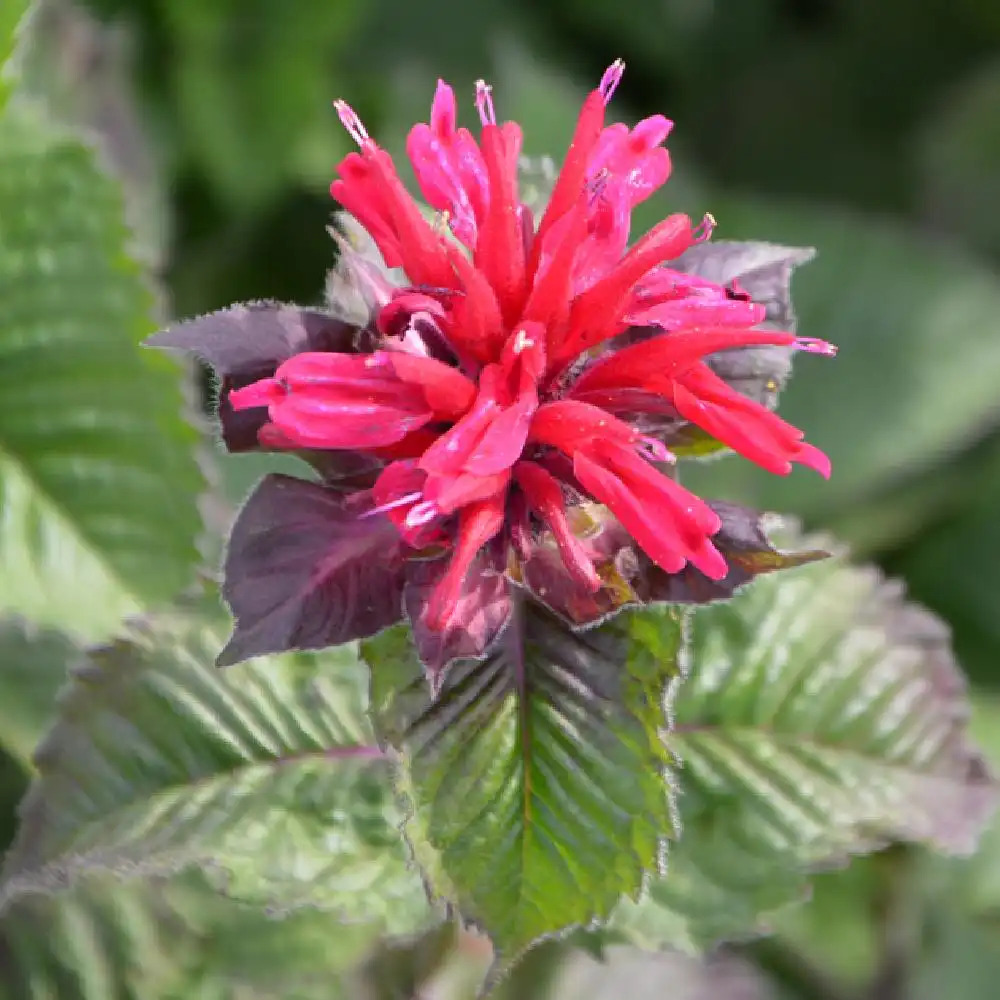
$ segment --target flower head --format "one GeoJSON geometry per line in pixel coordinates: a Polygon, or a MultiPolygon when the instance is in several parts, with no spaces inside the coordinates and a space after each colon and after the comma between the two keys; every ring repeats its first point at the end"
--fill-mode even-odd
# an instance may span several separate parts
{"type": "Polygon", "coordinates": [[[344,242],[341,263],[363,289],[372,314],[366,328],[340,349],[310,345],[285,355],[267,376],[229,385],[225,403],[233,412],[267,413],[256,434],[265,448],[368,456],[378,475],[350,496],[355,533],[394,526],[406,605],[415,633],[440,666],[452,655],[478,654],[503,625],[504,613],[483,603],[505,601],[510,580],[581,624],[652,591],[639,581],[644,567],[666,576],[694,572],[707,582],[724,580],[739,567],[726,553],[723,513],[681,486],[669,472],[674,456],[654,427],[691,425],[774,473],[787,474],[795,462],[829,475],[828,459],[765,405],[740,394],[705,361],[716,352],[765,344],[832,355],[828,344],[761,327],[766,310],[741,291],[666,266],[710,237],[715,221],[673,214],[631,242],[631,210],[666,182],[672,166],[664,142],[673,124],[658,114],[629,127],[605,123],[605,111],[624,70],[616,61],[584,101],[568,151],[545,208],[537,217],[519,196],[520,126],[498,120],[490,88],[480,81],[475,91],[480,136],[458,126],[453,89],[439,81],[428,121],[410,130],[406,150],[431,216],[406,190],[392,161],[345,102],[334,106],[359,148],[341,161],[330,193],[370,235],[386,267],[402,269],[406,283],[396,286],[344,242]]]}

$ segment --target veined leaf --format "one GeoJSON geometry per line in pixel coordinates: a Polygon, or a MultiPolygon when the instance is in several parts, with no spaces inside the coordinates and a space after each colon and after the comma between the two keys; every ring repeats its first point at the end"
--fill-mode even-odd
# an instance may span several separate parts
{"type": "Polygon", "coordinates": [[[166,902],[137,886],[125,887],[113,881],[64,894],[57,899],[36,897],[19,900],[0,920],[0,964],[4,971],[0,994],[3,1000],[156,1000],[166,997],[168,988],[179,985],[186,957],[181,947],[182,927],[166,902]]]}
{"type": "Polygon", "coordinates": [[[433,702],[406,628],[394,628],[361,646],[372,668],[372,707],[379,737],[396,752],[399,786],[409,801],[408,837],[433,893],[456,905],[462,916],[486,928],[503,962],[510,961],[539,938],[605,917],[622,894],[637,896],[648,873],[657,871],[664,838],[674,831],[671,787],[666,771],[672,761],[663,743],[665,689],[677,675],[682,623],[674,613],[663,609],[623,614],[597,629],[576,633],[540,606],[524,601],[491,653],[483,660],[459,660],[450,666],[433,702]]]}
{"type": "Polygon", "coordinates": [[[0,960],[4,973],[0,988],[1,1000],[233,1000],[294,997],[298,1000],[357,1000],[364,973],[362,965],[379,937],[377,925],[344,923],[328,911],[301,910],[278,921],[264,911],[218,895],[202,878],[193,874],[165,881],[124,883],[116,878],[91,878],[56,896],[30,896],[19,898],[0,920],[0,960]]]}
{"type": "Polygon", "coordinates": [[[370,734],[363,705],[363,668],[351,646],[315,656],[258,659],[222,674],[210,666],[222,631],[183,615],[135,626],[122,639],[92,652],[61,698],[56,723],[36,754],[40,774],[22,807],[22,829],[7,860],[0,903],[25,893],[54,891],[88,874],[158,875],[200,865],[232,896],[280,910],[308,904],[402,931],[420,925],[430,917],[418,875],[408,867],[393,812],[385,764],[370,734]]]}
{"type": "Polygon", "coordinates": [[[90,149],[41,120],[30,108],[18,106],[0,116],[0,504],[0,556],[6,569],[0,580],[0,607],[90,638],[105,638],[125,614],[172,597],[190,582],[198,556],[195,541],[201,529],[196,500],[204,485],[193,454],[199,435],[183,420],[180,370],[168,360],[139,349],[138,342],[153,329],[152,296],[138,268],[127,256],[122,204],[117,184],[98,170],[90,149]]]}
{"type": "Polygon", "coordinates": [[[0,748],[18,760],[25,768],[30,769],[32,754],[54,711],[57,691],[66,679],[68,666],[81,655],[81,650],[66,636],[54,630],[42,629],[16,618],[0,619],[0,748]]]}
{"type": "Polygon", "coordinates": [[[901,588],[882,579],[873,569],[850,566],[842,557],[757,580],[728,602],[697,610],[693,619],[690,672],[678,693],[670,745],[684,761],[681,777],[682,838],[671,854],[671,868],[638,906],[625,902],[613,921],[644,943],[692,947],[758,930],[761,916],[802,895],[806,870],[897,840],[924,843],[948,852],[970,852],[996,801],[996,785],[966,734],[967,703],[963,679],[952,656],[947,628],[925,610],[904,601],[901,588]]]}

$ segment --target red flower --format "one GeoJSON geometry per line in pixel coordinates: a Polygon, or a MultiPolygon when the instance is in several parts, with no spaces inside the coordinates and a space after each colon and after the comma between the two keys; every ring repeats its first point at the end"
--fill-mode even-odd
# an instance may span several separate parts
{"type": "Polygon", "coordinates": [[[378,341],[368,353],[308,351],[290,356],[269,376],[229,393],[234,411],[266,406],[269,417],[258,438],[270,448],[365,451],[383,464],[362,518],[385,514],[413,553],[444,547],[451,555],[422,608],[422,625],[431,633],[447,631],[473,582],[469,572],[488,548],[502,572],[512,559],[530,560],[540,531],[548,534],[573,585],[595,595],[603,586],[594,545],[570,524],[574,509],[584,502],[606,506],[652,562],[671,575],[690,565],[713,581],[727,576],[727,560],[713,541],[723,523],[715,510],[656,467],[673,459],[663,442],[637,430],[638,418],[652,414],[689,422],[773,473],[786,474],[796,462],[829,475],[829,460],[772,411],[736,392],[704,363],[705,356],[737,346],[780,345],[832,355],[835,349],[822,342],[757,327],[765,309],[731,290],[663,266],[711,234],[710,216],[696,227],[686,215],[671,215],[629,246],[631,210],[666,181],[671,164],[663,144],[672,123],[657,115],[632,127],[604,124],[605,108],[622,75],[623,65],[616,61],[584,103],[570,147],[546,208],[537,222],[518,194],[521,129],[515,122],[497,123],[489,87],[478,84],[476,102],[482,126],[479,141],[458,125],[452,88],[439,81],[429,122],[412,128],[407,147],[423,196],[441,216],[430,223],[404,187],[389,155],[372,140],[351,107],[337,101],[340,118],[361,149],[342,160],[330,192],[370,233],[388,268],[402,268],[409,285],[391,289],[379,278],[368,278],[378,341]]]}

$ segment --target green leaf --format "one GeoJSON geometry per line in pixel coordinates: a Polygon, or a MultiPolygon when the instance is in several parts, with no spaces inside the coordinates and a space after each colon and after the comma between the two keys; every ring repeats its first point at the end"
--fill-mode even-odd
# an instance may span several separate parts
{"type": "Polygon", "coordinates": [[[675,829],[667,768],[672,761],[663,744],[665,688],[677,674],[682,622],[667,609],[623,614],[593,631],[574,632],[542,608],[525,600],[489,657],[452,663],[436,701],[432,701],[406,627],[395,627],[361,646],[372,668],[372,706],[379,738],[396,751],[399,787],[409,801],[408,837],[433,894],[455,904],[463,917],[486,928],[502,961],[510,962],[540,937],[606,917],[622,894],[637,895],[648,873],[657,869],[663,839],[675,829]]]}
{"type": "Polygon", "coordinates": [[[18,619],[0,619],[0,747],[16,759],[28,770],[31,766],[31,756],[54,711],[57,691],[66,679],[68,666],[81,655],[81,649],[66,636],[53,630],[42,629],[18,619]]]}
{"type": "Polygon", "coordinates": [[[276,920],[263,911],[219,895],[201,877],[189,875],[167,881],[123,883],[115,878],[91,878],[56,896],[26,896],[16,901],[0,920],[0,963],[4,972],[0,1000],[224,1000],[293,997],[297,1000],[356,1000],[365,974],[361,966],[378,938],[377,926],[343,923],[330,913],[305,909],[276,920]]]}
{"type": "Polygon", "coordinates": [[[640,941],[693,947],[760,929],[760,916],[802,896],[806,871],[895,840],[925,843],[947,852],[970,852],[996,802],[996,785],[966,734],[967,701],[962,677],[951,654],[947,628],[929,613],[903,600],[901,588],[883,580],[873,569],[853,567],[841,557],[754,581],[730,601],[697,610],[692,623],[690,672],[679,690],[670,745],[684,763],[681,778],[682,838],[671,854],[671,868],[639,905],[623,904],[613,925],[632,931],[640,941]]]}
{"type": "Polygon", "coordinates": [[[715,197],[710,205],[719,220],[718,236],[727,239],[763,239],[818,248],[816,260],[796,275],[793,288],[800,333],[831,341],[841,349],[837,359],[799,357],[781,399],[780,413],[833,459],[833,475],[829,483],[807,470],[796,470],[790,478],[774,477],[741,458],[685,469],[685,485],[704,495],[726,496],[765,509],[794,511],[817,519],[925,467],[933,459],[972,440],[1000,420],[995,373],[1000,367],[1000,340],[995,317],[1000,313],[1000,279],[977,259],[902,228],[824,209],[715,197]]]}
{"type": "Polygon", "coordinates": [[[194,456],[198,433],[181,418],[183,403],[179,370],[170,360],[139,349],[138,342],[153,330],[152,296],[136,264],[129,259],[118,186],[96,168],[93,155],[80,141],[54,130],[26,108],[0,118],[0,485],[4,514],[0,528],[0,552],[6,571],[0,583],[0,607],[90,638],[105,637],[123,616],[153,602],[167,601],[191,580],[198,557],[195,541],[201,529],[195,501],[205,485],[194,456]]]}
{"type": "Polygon", "coordinates": [[[165,903],[136,887],[125,888],[112,882],[100,888],[93,886],[65,894],[57,900],[32,897],[20,901],[0,919],[0,966],[4,971],[0,994],[3,1000],[159,1000],[179,978],[178,971],[185,957],[178,949],[181,928],[165,903]]]}
{"type": "Polygon", "coordinates": [[[211,665],[222,631],[186,614],[139,624],[112,644],[92,651],[61,698],[56,722],[35,756],[40,773],[22,807],[22,828],[6,863],[0,903],[30,892],[52,892],[88,874],[160,875],[199,865],[231,896],[281,912],[304,904],[337,911],[352,918],[405,932],[430,917],[418,876],[408,866],[394,816],[385,765],[369,731],[362,694],[364,670],[350,646],[315,656],[268,657],[220,674],[211,665]]]}
{"type": "Polygon", "coordinates": [[[2,110],[11,87],[10,78],[12,68],[7,64],[15,50],[19,34],[31,4],[31,0],[5,0],[0,12],[0,110],[2,110]]]}

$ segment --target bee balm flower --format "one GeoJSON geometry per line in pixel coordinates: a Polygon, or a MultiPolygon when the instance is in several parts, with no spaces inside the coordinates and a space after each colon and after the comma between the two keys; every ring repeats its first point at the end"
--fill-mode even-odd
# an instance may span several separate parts
{"type": "MultiPolygon", "coordinates": [[[[665,441],[648,430],[664,421],[692,425],[769,471],[786,475],[795,462],[829,475],[828,459],[767,407],[738,393],[705,362],[715,352],[766,345],[833,355],[826,343],[760,327],[766,311],[743,294],[667,266],[711,234],[714,222],[675,213],[632,241],[631,212],[669,178],[668,119],[654,115],[632,127],[605,124],[605,111],[624,70],[616,61],[583,104],[570,147],[544,210],[536,217],[519,195],[520,126],[498,122],[489,86],[476,86],[480,137],[458,126],[455,93],[439,81],[428,122],[413,126],[406,146],[421,192],[438,217],[432,221],[402,184],[390,155],[375,142],[350,106],[337,101],[338,116],[359,147],[341,162],[330,192],[370,236],[385,265],[406,275],[399,287],[344,246],[342,266],[353,267],[372,310],[367,327],[276,353],[265,376],[225,383],[223,404],[233,415],[257,414],[260,446],[365,459],[369,476],[347,490],[278,479],[284,498],[251,498],[231,543],[228,595],[240,622],[274,617],[273,604],[250,597],[238,540],[254,530],[258,549],[269,517],[275,567],[295,546],[273,526],[289,518],[330,550],[286,582],[317,603],[311,628],[283,629],[282,645],[321,645],[369,634],[406,608],[426,663],[438,670],[453,656],[481,654],[507,620],[512,585],[524,588],[579,625],[629,602],[679,593],[662,581],[685,573],[688,580],[739,582],[745,560],[733,542],[734,507],[709,504],[680,485],[669,472],[674,458],[665,441]],[[390,603],[378,613],[330,611],[330,602],[358,600],[356,576],[375,572],[390,603]],[[306,492],[324,491],[326,515],[293,510],[306,492]],[[318,517],[337,531],[315,530],[318,517]]],[[[279,640],[237,642],[239,656],[279,640]]]]}

